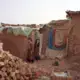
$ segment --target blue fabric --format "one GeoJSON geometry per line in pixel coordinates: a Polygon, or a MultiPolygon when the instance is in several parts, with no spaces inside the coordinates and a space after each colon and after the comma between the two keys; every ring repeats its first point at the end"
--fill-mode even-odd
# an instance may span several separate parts
{"type": "Polygon", "coordinates": [[[49,32],[48,41],[48,48],[53,49],[53,32],[52,28],[49,32]]]}

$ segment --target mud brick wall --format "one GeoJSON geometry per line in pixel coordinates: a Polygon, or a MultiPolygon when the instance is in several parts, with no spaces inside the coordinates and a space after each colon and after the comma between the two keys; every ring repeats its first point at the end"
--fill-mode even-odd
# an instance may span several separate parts
{"type": "Polygon", "coordinates": [[[9,52],[16,56],[24,60],[26,60],[27,56],[28,42],[26,37],[22,36],[16,36],[9,34],[11,35],[7,34],[0,34],[0,39],[3,43],[3,49],[7,51],[11,51],[9,52]]]}

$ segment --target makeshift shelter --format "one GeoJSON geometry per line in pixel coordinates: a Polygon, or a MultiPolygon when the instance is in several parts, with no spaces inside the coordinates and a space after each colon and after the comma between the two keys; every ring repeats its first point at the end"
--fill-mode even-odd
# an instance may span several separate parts
{"type": "Polygon", "coordinates": [[[67,12],[67,17],[70,18],[70,22],[69,26],[71,27],[69,34],[68,41],[68,47],[67,51],[69,52],[67,52],[69,56],[72,55],[76,54],[80,54],[80,11],[67,11],[66,14],[67,12]]]}
{"type": "MultiPolygon", "coordinates": [[[[28,51],[29,45],[28,38],[29,36],[32,40],[32,49],[33,51],[31,52],[34,52],[35,36],[35,34],[34,30],[28,27],[29,28],[24,27],[26,28],[20,27],[14,27],[16,28],[12,27],[1,27],[0,30],[1,34],[0,32],[0,39],[3,43],[3,49],[7,51],[9,51],[14,55],[23,59],[24,60],[26,60],[28,55],[28,51]]],[[[33,56],[34,56],[34,54],[30,55],[33,56]]]]}

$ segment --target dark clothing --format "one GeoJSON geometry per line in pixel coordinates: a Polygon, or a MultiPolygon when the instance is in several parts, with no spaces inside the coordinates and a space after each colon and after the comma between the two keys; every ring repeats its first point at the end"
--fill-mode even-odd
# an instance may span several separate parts
{"type": "Polygon", "coordinates": [[[39,47],[40,43],[38,39],[35,41],[34,52],[34,56],[36,60],[39,60],[40,59],[39,54],[39,47]]]}
{"type": "Polygon", "coordinates": [[[34,59],[32,49],[32,44],[30,39],[29,41],[28,50],[27,61],[30,62],[34,62],[34,59]]]}

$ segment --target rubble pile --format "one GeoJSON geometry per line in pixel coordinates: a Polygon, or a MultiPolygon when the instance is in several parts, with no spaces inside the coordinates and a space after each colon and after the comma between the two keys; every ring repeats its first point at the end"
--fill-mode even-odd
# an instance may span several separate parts
{"type": "Polygon", "coordinates": [[[4,79],[9,80],[19,80],[17,79],[24,80],[24,79],[28,80],[28,76],[31,76],[29,74],[31,73],[29,69],[28,70],[29,65],[28,67],[27,63],[24,62],[20,59],[16,57],[11,55],[9,52],[3,51],[4,52],[0,52],[0,76],[1,80],[6,80],[4,79]],[[25,67],[25,65],[26,65],[26,66],[25,67]]]}
{"type": "Polygon", "coordinates": [[[34,66],[33,66],[30,64],[25,62],[21,59],[12,55],[8,52],[6,51],[0,51],[0,80],[35,80],[42,76],[47,76],[45,75],[49,76],[49,73],[44,70],[41,70],[41,68],[34,66]]]}

